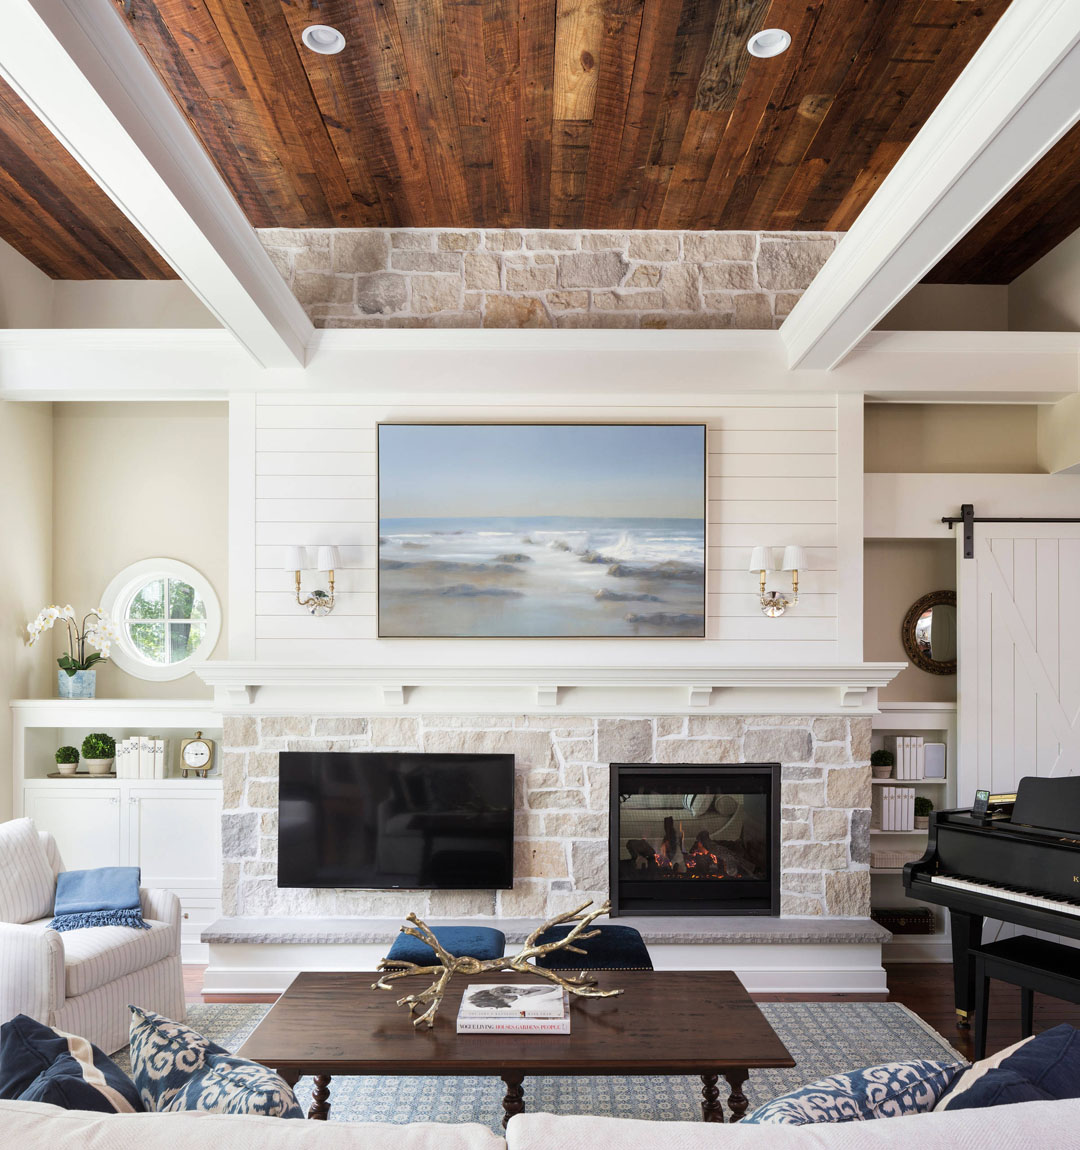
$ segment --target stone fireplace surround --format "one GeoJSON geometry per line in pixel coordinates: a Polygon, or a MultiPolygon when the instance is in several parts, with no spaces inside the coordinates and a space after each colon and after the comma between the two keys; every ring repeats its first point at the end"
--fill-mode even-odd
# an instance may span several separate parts
{"type": "Polygon", "coordinates": [[[255,917],[349,916],[399,918],[411,911],[434,919],[496,916],[501,919],[541,918],[608,896],[609,762],[696,764],[778,761],[782,764],[781,917],[866,918],[870,908],[869,846],[871,717],[867,714],[811,716],[703,714],[614,717],[555,714],[422,713],[405,715],[229,715],[224,723],[223,910],[226,916],[255,917]],[[513,890],[405,892],[279,889],[276,884],[278,752],[284,750],[324,751],[383,750],[434,752],[513,753],[516,760],[515,880],[513,890]]]}

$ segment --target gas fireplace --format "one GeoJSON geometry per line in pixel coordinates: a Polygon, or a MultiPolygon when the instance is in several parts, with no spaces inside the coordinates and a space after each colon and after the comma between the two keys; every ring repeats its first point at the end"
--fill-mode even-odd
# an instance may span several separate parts
{"type": "Polygon", "coordinates": [[[779,915],[780,821],[780,767],[779,763],[656,766],[612,763],[611,768],[610,859],[612,914],[779,915]]]}

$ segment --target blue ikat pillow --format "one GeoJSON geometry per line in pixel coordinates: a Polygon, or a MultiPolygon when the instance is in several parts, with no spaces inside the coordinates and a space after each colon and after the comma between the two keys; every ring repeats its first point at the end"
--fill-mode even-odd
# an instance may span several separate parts
{"type": "Polygon", "coordinates": [[[228,1114],[249,1114],[303,1119],[303,1113],[290,1086],[273,1070],[254,1062],[236,1057],[187,1026],[131,1006],[130,1057],[134,1082],[147,1111],[198,1111],[228,1114]]]}
{"type": "Polygon", "coordinates": [[[859,1121],[930,1111],[955,1078],[963,1072],[966,1064],[918,1060],[881,1065],[836,1075],[808,1085],[763,1104],[745,1117],[741,1123],[798,1125],[859,1121]]]}

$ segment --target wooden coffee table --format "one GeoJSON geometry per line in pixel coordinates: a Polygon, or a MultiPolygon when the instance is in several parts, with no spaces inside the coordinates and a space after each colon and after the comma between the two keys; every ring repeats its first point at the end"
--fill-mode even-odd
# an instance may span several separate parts
{"type": "MultiPolygon", "coordinates": [[[[400,980],[392,992],[372,989],[373,973],[301,972],[237,1053],[275,1069],[293,1086],[302,1075],[314,1075],[315,1084],[309,1118],[326,1119],[329,1113],[329,1088],[334,1075],[496,1075],[506,1084],[503,1123],[525,1109],[523,1083],[526,1075],[701,1075],[703,1121],[724,1122],[717,1081],[722,1073],[731,1089],[727,1100],[735,1122],[744,1115],[748,1104],[742,1089],[752,1068],[790,1068],[796,1064],[733,972],[599,972],[600,987],[622,987],[626,993],[607,999],[572,999],[571,1035],[456,1035],[456,1015],[466,979],[452,980],[433,1028],[414,1029],[407,1009],[396,1005],[396,998],[428,985],[422,978],[400,980]]],[[[536,976],[503,973],[480,975],[474,981],[536,982],[536,976]]]]}

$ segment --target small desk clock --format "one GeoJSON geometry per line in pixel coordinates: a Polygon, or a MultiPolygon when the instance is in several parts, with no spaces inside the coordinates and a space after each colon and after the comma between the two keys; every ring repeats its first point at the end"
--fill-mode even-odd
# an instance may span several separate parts
{"type": "Polygon", "coordinates": [[[180,753],[183,778],[187,778],[190,770],[198,777],[205,778],[213,766],[214,741],[204,738],[201,731],[197,731],[194,738],[182,740],[181,744],[180,753]]]}

